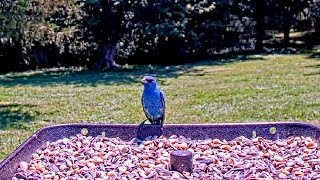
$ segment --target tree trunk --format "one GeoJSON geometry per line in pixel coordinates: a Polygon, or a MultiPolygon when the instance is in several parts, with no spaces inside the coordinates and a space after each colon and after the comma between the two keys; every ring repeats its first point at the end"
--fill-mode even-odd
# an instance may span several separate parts
{"type": "Polygon", "coordinates": [[[265,33],[264,26],[265,26],[264,17],[265,19],[264,8],[264,0],[258,0],[256,6],[256,18],[257,26],[256,24],[257,35],[256,39],[257,41],[255,45],[255,51],[260,52],[263,50],[263,41],[265,33]]]}
{"type": "Polygon", "coordinates": [[[47,53],[44,47],[39,44],[39,45],[36,44],[33,50],[34,56],[36,62],[36,66],[41,67],[49,67],[49,63],[47,53]]]}
{"type": "Polygon", "coordinates": [[[290,35],[290,25],[288,21],[286,22],[285,23],[283,29],[284,36],[284,40],[283,43],[284,41],[284,46],[287,47],[289,46],[290,38],[289,33],[290,35]]]}
{"type": "Polygon", "coordinates": [[[103,55],[105,63],[107,68],[111,68],[115,67],[115,62],[114,58],[115,60],[116,50],[116,46],[114,45],[109,45],[105,44],[104,47],[104,51],[103,55]]]}
{"type": "Polygon", "coordinates": [[[118,64],[116,64],[114,58],[115,60],[116,50],[116,45],[105,43],[104,42],[102,49],[102,57],[100,63],[96,66],[100,69],[109,68],[113,68],[118,67],[118,64]]]}
{"type": "Polygon", "coordinates": [[[315,33],[318,35],[320,35],[320,18],[317,18],[314,23],[315,33]]]}
{"type": "Polygon", "coordinates": [[[100,48],[101,48],[102,57],[100,63],[98,61],[98,67],[99,69],[112,68],[118,67],[119,65],[115,63],[116,49],[116,45],[118,41],[119,37],[119,33],[121,29],[121,24],[123,16],[123,14],[115,11],[115,9],[113,9],[112,1],[102,0],[101,4],[103,8],[101,14],[101,31],[102,29],[101,39],[103,39],[103,41],[100,48]]]}
{"type": "Polygon", "coordinates": [[[291,8],[287,7],[284,7],[284,15],[283,30],[284,38],[283,42],[285,47],[288,47],[290,42],[290,30],[292,23],[292,21],[294,17],[293,18],[293,13],[291,12],[291,8]]]}

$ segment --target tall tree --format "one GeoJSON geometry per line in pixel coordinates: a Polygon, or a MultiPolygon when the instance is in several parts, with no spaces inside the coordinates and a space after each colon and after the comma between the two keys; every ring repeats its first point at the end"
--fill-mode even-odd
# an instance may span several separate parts
{"type": "Polygon", "coordinates": [[[262,51],[263,47],[263,41],[265,33],[265,0],[257,0],[259,1],[255,1],[255,6],[256,22],[257,40],[255,48],[255,50],[259,52],[262,51]]]}
{"type": "Polygon", "coordinates": [[[313,3],[312,0],[268,0],[266,5],[268,9],[272,9],[272,11],[268,11],[267,15],[269,20],[276,28],[280,28],[284,34],[284,38],[283,42],[285,46],[288,46],[290,41],[290,30],[295,23],[297,23],[298,18],[302,13],[304,16],[308,16],[307,14],[311,4],[313,3]]]}

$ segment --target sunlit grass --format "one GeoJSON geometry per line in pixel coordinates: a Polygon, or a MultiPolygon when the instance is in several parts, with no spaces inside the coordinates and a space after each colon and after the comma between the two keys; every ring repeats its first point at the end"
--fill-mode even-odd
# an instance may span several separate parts
{"type": "Polygon", "coordinates": [[[82,122],[97,123],[139,123],[145,118],[141,106],[141,99],[142,85],[138,82],[145,73],[157,74],[160,88],[165,92],[167,103],[167,118],[165,123],[206,123],[284,121],[297,121],[315,123],[319,123],[320,115],[320,59],[311,58],[307,55],[271,55],[269,56],[254,56],[240,60],[218,63],[214,61],[204,61],[191,64],[176,66],[130,66],[121,70],[102,72],[86,71],[80,68],[63,69],[55,69],[4,74],[0,75],[0,160],[2,160],[39,128],[54,124],[82,122]]]}

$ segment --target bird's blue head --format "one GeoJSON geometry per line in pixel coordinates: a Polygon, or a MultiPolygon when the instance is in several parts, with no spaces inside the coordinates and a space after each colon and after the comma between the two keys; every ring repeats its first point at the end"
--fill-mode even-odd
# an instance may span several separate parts
{"type": "Polygon", "coordinates": [[[155,78],[151,76],[144,76],[141,81],[145,88],[148,89],[153,90],[157,88],[157,85],[156,78],[155,78]]]}

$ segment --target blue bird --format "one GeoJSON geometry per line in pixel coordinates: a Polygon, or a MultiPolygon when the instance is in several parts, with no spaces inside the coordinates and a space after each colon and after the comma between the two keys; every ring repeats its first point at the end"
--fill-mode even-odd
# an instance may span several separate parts
{"type": "Polygon", "coordinates": [[[141,81],[144,86],[144,88],[141,99],[144,112],[147,118],[147,119],[140,124],[140,129],[142,125],[143,126],[144,122],[148,120],[149,120],[151,124],[160,125],[162,129],[165,118],[165,97],[163,92],[158,88],[157,83],[155,78],[151,76],[144,76],[142,80],[141,81]]]}

